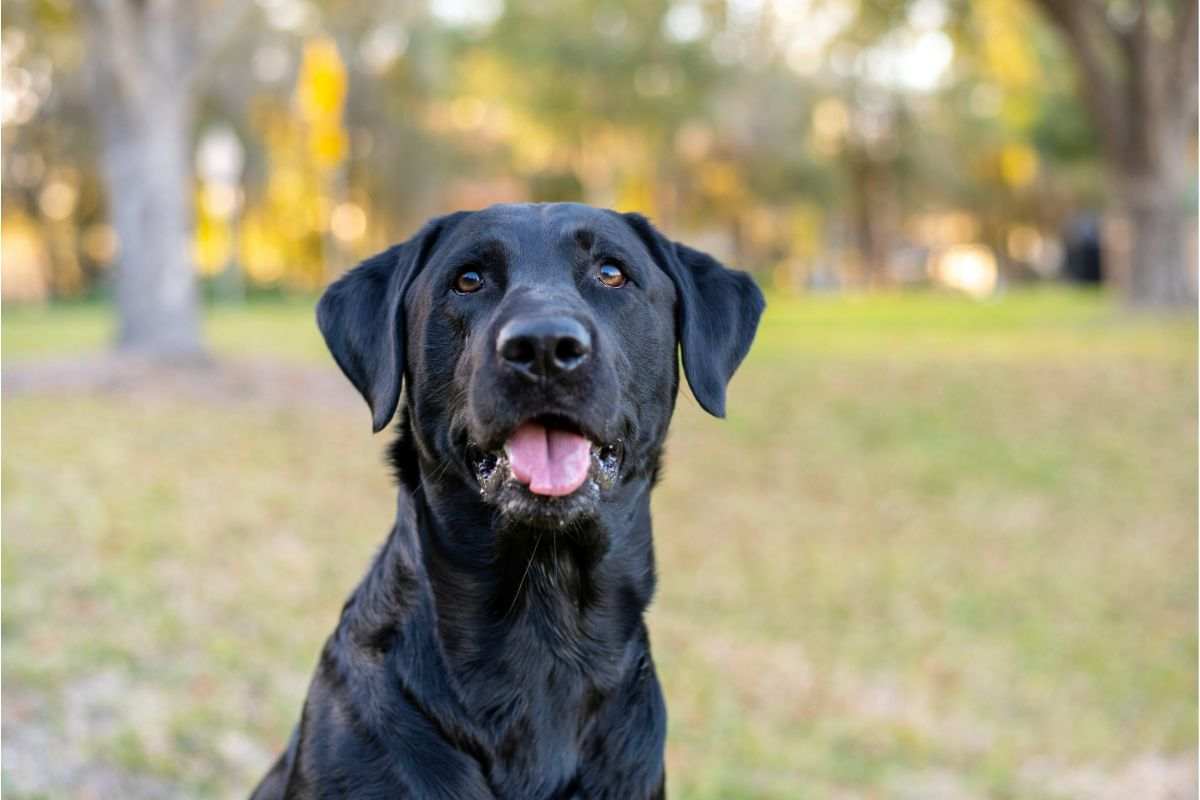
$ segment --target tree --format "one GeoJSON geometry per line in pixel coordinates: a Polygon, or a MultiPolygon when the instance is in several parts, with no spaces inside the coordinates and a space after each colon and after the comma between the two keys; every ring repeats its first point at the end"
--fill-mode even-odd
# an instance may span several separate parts
{"type": "Polygon", "coordinates": [[[190,147],[198,73],[243,15],[227,3],[215,8],[193,0],[90,0],[84,4],[90,72],[93,76],[92,106],[103,135],[103,167],[107,179],[111,217],[118,236],[120,249],[115,284],[119,318],[118,347],[123,350],[164,357],[197,356],[203,351],[195,273],[191,259],[192,198],[190,147]]]}
{"type": "Polygon", "coordinates": [[[1178,306],[1195,304],[1196,293],[1187,246],[1189,227],[1195,222],[1186,202],[1196,172],[1190,158],[1197,110],[1197,0],[1131,0],[1121,3],[1098,0],[1034,0],[1065,40],[1078,68],[1079,91],[1098,134],[1114,194],[1129,231],[1129,273],[1127,283],[1129,301],[1138,306],[1178,306]]]}

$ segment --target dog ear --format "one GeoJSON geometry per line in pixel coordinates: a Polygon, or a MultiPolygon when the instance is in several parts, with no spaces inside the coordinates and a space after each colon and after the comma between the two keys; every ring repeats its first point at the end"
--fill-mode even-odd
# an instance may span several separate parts
{"type": "Polygon", "coordinates": [[[409,286],[423,266],[447,223],[459,215],[432,220],[410,239],[368,259],[352,269],[328,287],[317,305],[317,322],[328,348],[342,371],[367,401],[373,416],[374,432],[382,430],[393,418],[398,404],[405,367],[405,341],[404,298],[409,286]]]}
{"type": "Polygon", "coordinates": [[[677,291],[676,328],[685,374],[693,395],[706,411],[716,417],[725,416],[725,387],[749,350],[765,305],[763,294],[748,274],[727,268],[709,255],[666,238],[641,214],[624,214],[626,219],[649,249],[651,254],[673,282],[677,291]]]}

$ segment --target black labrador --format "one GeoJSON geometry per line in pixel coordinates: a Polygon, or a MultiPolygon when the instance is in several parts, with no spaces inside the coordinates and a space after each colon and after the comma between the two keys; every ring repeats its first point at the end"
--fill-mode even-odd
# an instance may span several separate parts
{"type": "Polygon", "coordinates": [[[317,307],[318,324],[337,363],[370,405],[376,432],[388,425],[399,408],[399,436],[390,453],[401,485],[395,524],[324,648],[297,727],[285,752],[259,785],[252,798],[444,798],[448,800],[586,798],[622,800],[663,797],[666,713],[642,618],[656,585],[649,502],[678,388],[677,346],[692,393],[706,411],[723,417],[726,385],[751,345],[765,301],[750,277],[663,236],[645,218],[574,204],[502,205],[434,219],[412,238],[364,262],[328,288],[317,307]]]}

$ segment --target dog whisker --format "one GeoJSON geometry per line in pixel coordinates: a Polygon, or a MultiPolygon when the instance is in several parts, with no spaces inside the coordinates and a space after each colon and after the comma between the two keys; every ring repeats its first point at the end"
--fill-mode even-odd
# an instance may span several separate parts
{"type": "Polygon", "coordinates": [[[511,603],[503,616],[506,620],[515,607],[535,559],[544,531],[540,531],[535,542],[535,544],[524,572],[515,592],[511,603]]]}

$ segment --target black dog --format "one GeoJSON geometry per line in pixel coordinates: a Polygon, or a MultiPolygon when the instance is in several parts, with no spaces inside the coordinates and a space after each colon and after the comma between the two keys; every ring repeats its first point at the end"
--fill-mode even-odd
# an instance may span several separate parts
{"type": "Polygon", "coordinates": [[[400,436],[391,453],[401,484],[396,523],[365,578],[347,601],[339,625],[324,647],[302,714],[288,748],[255,791],[253,798],[444,798],[448,799],[663,798],[666,715],[642,617],[656,586],[649,501],[678,387],[677,345],[692,392],[706,411],[722,417],[726,384],[750,347],[765,301],[750,278],[659,234],[644,218],[571,204],[499,206],[435,219],[409,240],[361,264],[329,288],[317,307],[318,324],[339,366],[369,402],[377,432],[400,410],[400,436]]]}

